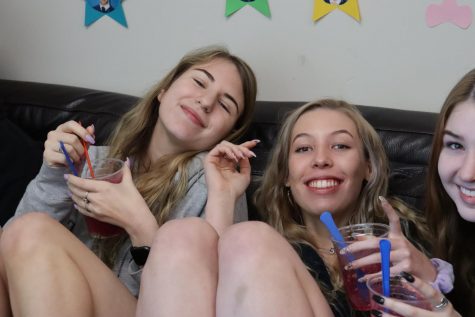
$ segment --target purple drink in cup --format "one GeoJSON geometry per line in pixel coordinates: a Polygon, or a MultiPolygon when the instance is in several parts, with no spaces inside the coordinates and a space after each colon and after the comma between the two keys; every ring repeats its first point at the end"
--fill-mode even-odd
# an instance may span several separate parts
{"type": "MultiPolygon", "coordinates": [[[[367,265],[358,269],[344,269],[348,264],[353,261],[375,253],[379,253],[379,248],[363,250],[362,251],[343,254],[340,254],[340,248],[341,244],[332,239],[337,254],[340,271],[342,275],[345,291],[352,307],[356,310],[363,311],[367,311],[371,310],[371,302],[365,281],[364,283],[357,280],[365,275],[381,272],[381,263],[367,265]]],[[[361,224],[349,225],[338,229],[344,240],[344,244],[348,246],[355,242],[377,237],[382,238],[387,237],[389,230],[389,226],[385,224],[373,223],[365,223],[361,224]]]]}
{"type": "MultiPolygon", "coordinates": [[[[117,159],[108,158],[96,160],[92,164],[95,178],[92,178],[89,169],[87,171],[84,178],[92,179],[99,181],[105,181],[116,184],[122,181],[124,161],[117,159]]],[[[118,235],[124,232],[124,229],[109,223],[103,222],[88,216],[84,216],[89,233],[96,238],[105,238],[118,235]]]]}

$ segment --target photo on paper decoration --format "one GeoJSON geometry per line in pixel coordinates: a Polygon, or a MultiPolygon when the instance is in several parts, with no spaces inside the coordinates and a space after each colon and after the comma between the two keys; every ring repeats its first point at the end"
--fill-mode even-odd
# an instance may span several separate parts
{"type": "Polygon", "coordinates": [[[451,23],[463,29],[467,29],[471,25],[473,17],[472,8],[468,5],[458,5],[456,0],[443,0],[441,4],[432,4],[427,7],[426,12],[426,24],[430,27],[434,27],[444,23],[451,23]]]}
{"type": "Polygon", "coordinates": [[[344,12],[354,18],[358,22],[361,20],[359,11],[358,0],[314,0],[314,4],[313,21],[317,21],[329,13],[335,10],[340,10],[344,12]]]}
{"type": "Polygon", "coordinates": [[[228,17],[245,6],[249,5],[253,7],[267,17],[270,18],[271,15],[268,0],[226,0],[226,5],[225,16],[228,17]]]}
{"type": "Polygon", "coordinates": [[[122,0],[85,0],[85,26],[89,26],[96,21],[102,17],[106,15],[113,19],[125,27],[127,27],[127,24],[125,16],[122,5],[122,0]]]}

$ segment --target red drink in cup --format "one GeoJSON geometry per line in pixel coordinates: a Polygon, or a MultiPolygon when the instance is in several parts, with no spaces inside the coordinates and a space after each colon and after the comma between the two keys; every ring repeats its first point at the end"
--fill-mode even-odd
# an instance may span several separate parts
{"type": "MultiPolygon", "coordinates": [[[[403,278],[399,276],[390,276],[390,298],[397,299],[404,303],[430,311],[432,311],[432,307],[431,301],[425,298],[422,294],[403,278]]],[[[367,282],[367,286],[371,297],[376,294],[376,295],[383,296],[382,285],[382,275],[371,277],[367,282]]],[[[371,309],[383,311],[391,314],[397,317],[404,317],[399,315],[371,300],[371,309]]]]}
{"type": "MultiPolygon", "coordinates": [[[[381,264],[379,263],[369,265],[356,269],[350,269],[346,270],[345,267],[351,262],[355,260],[369,255],[375,253],[379,253],[379,249],[373,249],[350,253],[340,254],[339,244],[335,241],[333,241],[334,246],[337,254],[340,270],[342,274],[345,291],[354,310],[367,311],[371,310],[371,302],[367,287],[365,282],[358,282],[358,279],[368,274],[377,273],[381,271],[381,264]]],[[[384,224],[372,223],[366,223],[347,226],[338,229],[345,240],[345,244],[348,246],[355,242],[376,237],[381,238],[387,237],[389,230],[389,226],[384,224]]]]}
{"type": "MultiPolygon", "coordinates": [[[[112,183],[121,183],[124,163],[122,160],[110,158],[102,159],[92,162],[92,166],[94,173],[94,178],[90,175],[90,171],[88,168],[85,178],[92,179],[99,181],[106,181],[112,183]]],[[[112,224],[100,221],[91,217],[85,216],[85,220],[89,233],[96,238],[104,238],[118,235],[124,232],[123,228],[116,226],[112,224]]]]}

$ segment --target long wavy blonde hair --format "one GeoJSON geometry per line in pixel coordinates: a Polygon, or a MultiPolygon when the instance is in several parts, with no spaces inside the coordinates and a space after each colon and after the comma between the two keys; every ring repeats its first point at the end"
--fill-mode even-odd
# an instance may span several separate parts
{"type": "MultiPolygon", "coordinates": [[[[157,99],[158,94],[163,90],[167,90],[177,78],[193,66],[204,64],[217,59],[224,59],[232,63],[237,68],[242,84],[244,104],[244,109],[233,128],[228,135],[224,135],[223,139],[233,142],[243,135],[249,126],[254,110],[257,91],[257,84],[255,76],[249,65],[240,58],[229,53],[227,49],[217,46],[212,46],[193,51],[184,56],[174,68],[156,85],[147,93],[143,99],[121,118],[108,142],[110,149],[109,156],[119,158],[124,160],[128,157],[133,158],[132,173],[136,187],[147,203],[160,226],[169,219],[171,211],[184,196],[186,192],[188,179],[187,166],[190,161],[199,151],[191,151],[162,157],[158,161],[151,164],[147,156],[147,152],[153,131],[158,118],[158,109],[160,105],[157,99]],[[175,180],[177,173],[179,178],[175,180]]],[[[119,248],[127,237],[105,239],[97,242],[96,250],[98,254],[108,265],[112,265],[119,248]]]]}
{"type": "MultiPolygon", "coordinates": [[[[387,158],[380,137],[371,125],[364,118],[356,107],[340,100],[325,99],[306,104],[291,112],[286,118],[281,128],[271,156],[260,185],[255,194],[255,204],[265,220],[286,238],[294,247],[301,243],[307,244],[316,249],[320,247],[307,229],[302,216],[302,209],[296,203],[289,192],[286,184],[289,174],[289,157],[292,132],[297,121],[303,114],[316,109],[327,109],[343,113],[353,121],[356,127],[358,134],[362,141],[365,159],[369,162],[371,174],[368,180],[363,182],[360,195],[352,213],[348,219],[348,224],[371,222],[388,222],[378,197],[387,195],[389,167],[387,158]]],[[[391,204],[398,212],[401,217],[415,223],[423,236],[427,236],[428,232],[424,220],[401,201],[395,198],[388,198],[391,204]]],[[[328,267],[333,284],[336,289],[342,289],[342,282],[338,272],[328,267]]],[[[320,285],[328,297],[334,295],[327,291],[324,286],[320,285]]]]}

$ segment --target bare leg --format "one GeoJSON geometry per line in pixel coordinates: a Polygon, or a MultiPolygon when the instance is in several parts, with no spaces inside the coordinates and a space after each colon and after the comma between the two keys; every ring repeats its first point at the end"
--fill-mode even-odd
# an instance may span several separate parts
{"type": "Polygon", "coordinates": [[[185,317],[190,316],[215,317],[215,304],[217,280],[217,248],[218,234],[207,222],[199,218],[185,218],[178,220],[173,220],[166,223],[159,229],[152,245],[151,251],[141,277],[141,287],[137,310],[137,317],[176,316],[185,317]]]}
{"type": "MultiPolygon", "coordinates": [[[[6,283],[4,267],[3,262],[1,256],[0,259],[0,316],[10,317],[11,315],[10,305],[8,292],[6,287],[6,283]]],[[[2,229],[0,226],[0,239],[2,234],[2,229]]]]}
{"type": "Polygon", "coordinates": [[[297,254],[289,243],[278,233],[269,226],[262,222],[245,222],[231,226],[221,237],[219,241],[219,281],[217,295],[217,317],[244,316],[248,317],[257,316],[334,316],[318,285],[311,276],[297,254]]]}
{"type": "Polygon", "coordinates": [[[7,226],[4,231],[0,243],[0,256],[4,261],[4,267],[7,279],[13,315],[21,317],[84,316],[135,316],[136,300],[108,267],[98,258],[78,239],[55,220],[44,214],[33,212],[18,218],[7,226]]]}

